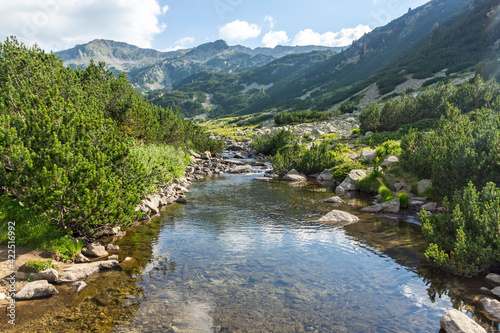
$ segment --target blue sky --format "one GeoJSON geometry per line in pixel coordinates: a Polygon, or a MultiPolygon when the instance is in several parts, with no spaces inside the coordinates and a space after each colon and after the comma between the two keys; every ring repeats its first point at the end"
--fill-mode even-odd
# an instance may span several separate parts
{"type": "Polygon", "coordinates": [[[347,1],[329,0],[289,1],[251,0],[77,0],[17,0],[0,2],[0,38],[14,35],[27,44],[38,43],[43,49],[55,51],[68,48],[99,38],[123,41],[137,46],[165,50],[191,47],[219,39],[224,39],[231,45],[239,44],[251,47],[283,45],[309,45],[344,46],[376,27],[384,25],[407,12],[409,8],[416,8],[429,0],[365,0],[347,1]]]}

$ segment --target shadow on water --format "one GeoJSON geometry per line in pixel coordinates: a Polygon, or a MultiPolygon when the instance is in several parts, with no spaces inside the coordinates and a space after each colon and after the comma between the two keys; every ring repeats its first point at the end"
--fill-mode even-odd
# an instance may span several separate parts
{"type": "MultiPolygon", "coordinates": [[[[188,205],[173,205],[152,223],[127,233],[119,242],[121,260],[127,256],[135,258],[136,262],[124,271],[112,271],[92,277],[81,295],[74,297],[70,289],[51,299],[53,309],[44,318],[25,323],[21,331],[175,332],[439,332],[439,317],[452,307],[465,311],[491,332],[498,332],[498,327],[481,315],[473,300],[484,283],[481,279],[462,279],[435,273],[422,265],[424,244],[419,225],[392,217],[365,215],[359,212],[361,207],[371,204],[373,199],[365,196],[344,197],[345,205],[325,204],[324,200],[334,195],[331,187],[314,184],[293,185],[278,182],[262,183],[252,180],[252,176],[229,176],[206,182],[199,182],[192,185],[188,205]],[[334,208],[348,211],[360,217],[360,222],[343,227],[323,225],[313,222],[334,208]]],[[[20,308],[20,315],[33,318],[46,311],[48,300],[42,300],[34,310],[20,308]]]]}

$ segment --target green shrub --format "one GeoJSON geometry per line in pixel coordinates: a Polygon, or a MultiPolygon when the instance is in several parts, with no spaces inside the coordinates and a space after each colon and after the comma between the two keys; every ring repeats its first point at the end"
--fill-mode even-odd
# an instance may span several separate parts
{"type": "Polygon", "coordinates": [[[338,165],[332,168],[333,174],[332,178],[338,181],[343,181],[352,170],[359,169],[363,169],[364,167],[361,163],[357,161],[355,162],[349,161],[345,161],[347,162],[338,165]]]}
{"type": "Polygon", "coordinates": [[[390,183],[389,179],[379,172],[372,172],[363,179],[356,181],[356,187],[360,190],[367,193],[378,193],[381,186],[389,187],[390,183]]]}
{"type": "Polygon", "coordinates": [[[386,157],[392,155],[399,155],[401,152],[400,143],[396,141],[392,140],[388,140],[379,146],[376,147],[377,155],[380,159],[381,160],[382,160],[386,157]]]}
{"type": "Polygon", "coordinates": [[[278,131],[270,134],[266,137],[256,137],[252,143],[252,147],[258,152],[267,155],[273,156],[282,148],[295,142],[297,139],[296,135],[293,133],[284,129],[278,131]]]}
{"type": "Polygon", "coordinates": [[[452,202],[444,200],[443,204],[445,209],[443,214],[428,216],[425,210],[421,212],[422,231],[429,245],[425,253],[428,260],[438,268],[458,275],[469,276],[485,273],[491,268],[499,264],[500,252],[500,236],[498,232],[500,228],[500,192],[494,183],[488,183],[479,193],[473,184],[469,182],[469,185],[461,191],[455,193],[452,202]]]}
{"type": "Polygon", "coordinates": [[[328,120],[334,113],[327,111],[315,111],[305,110],[303,111],[285,111],[277,113],[274,117],[274,120],[277,125],[298,124],[303,123],[307,123],[328,120]]]}
{"type": "Polygon", "coordinates": [[[48,260],[41,261],[35,260],[31,260],[27,261],[25,265],[26,267],[27,268],[34,271],[34,272],[38,272],[43,271],[47,269],[52,268],[52,259],[48,259],[48,260]]]}
{"type": "Polygon", "coordinates": [[[396,197],[400,199],[400,207],[403,208],[408,208],[409,204],[410,197],[409,196],[407,193],[399,193],[396,197]]]}
{"type": "Polygon", "coordinates": [[[396,198],[393,193],[387,186],[383,185],[379,187],[378,192],[381,197],[381,202],[383,203],[391,200],[396,198]]]}

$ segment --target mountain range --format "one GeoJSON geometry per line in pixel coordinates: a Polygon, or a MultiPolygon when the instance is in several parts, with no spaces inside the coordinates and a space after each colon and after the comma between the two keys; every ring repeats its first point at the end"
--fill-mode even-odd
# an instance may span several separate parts
{"type": "Polygon", "coordinates": [[[229,46],[223,41],[204,44],[192,49],[164,52],[142,49],[123,43],[99,40],[57,53],[70,66],[85,66],[92,59],[105,62],[112,71],[126,71],[130,81],[154,103],[164,106],[170,105],[180,110],[181,114],[190,117],[203,114],[213,118],[231,115],[235,116],[270,111],[307,109],[322,110],[337,108],[341,103],[359,106],[370,95],[377,97],[390,95],[403,89],[414,89],[426,84],[458,77],[477,72],[488,78],[499,76],[500,60],[500,0],[433,0],[424,5],[410,11],[401,17],[366,34],[347,48],[339,49],[314,46],[306,47],[277,46],[273,49],[265,48],[250,49],[242,46],[229,46]]]}

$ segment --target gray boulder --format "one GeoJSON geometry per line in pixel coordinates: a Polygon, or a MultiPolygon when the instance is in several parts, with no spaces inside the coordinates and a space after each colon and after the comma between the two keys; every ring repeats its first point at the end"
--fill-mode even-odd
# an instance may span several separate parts
{"type": "Polygon", "coordinates": [[[346,194],[346,190],[340,186],[337,186],[335,189],[335,194],[340,195],[344,195],[346,194]]]}
{"type": "Polygon", "coordinates": [[[120,249],[121,248],[117,245],[112,244],[108,244],[106,247],[106,250],[115,251],[119,251],[120,249]]]}
{"type": "Polygon", "coordinates": [[[475,322],[465,314],[455,309],[451,309],[440,319],[440,325],[443,330],[447,333],[486,333],[485,329],[475,322]]]}
{"type": "Polygon", "coordinates": [[[422,180],[418,182],[417,187],[418,195],[421,195],[427,188],[432,187],[432,181],[428,179],[422,179],[422,180]]]}
{"type": "Polygon", "coordinates": [[[400,211],[400,201],[399,197],[381,204],[382,209],[384,212],[397,213],[400,211]]]}
{"type": "Polygon", "coordinates": [[[356,185],[356,181],[359,180],[364,179],[366,176],[366,172],[363,170],[357,169],[355,170],[351,170],[351,171],[345,179],[339,186],[343,188],[344,190],[349,191],[353,191],[357,190],[356,185]]]}
{"type": "Polygon", "coordinates": [[[423,209],[427,211],[432,212],[437,210],[437,203],[433,202],[429,202],[431,203],[428,203],[422,206],[421,209],[423,209]]]}
{"type": "Polygon", "coordinates": [[[46,297],[57,294],[59,293],[53,285],[49,284],[47,280],[40,280],[38,281],[30,282],[23,287],[20,291],[15,294],[14,298],[20,300],[26,300],[46,297]]]}
{"type": "Polygon", "coordinates": [[[486,277],[486,281],[491,284],[494,285],[500,285],[500,275],[492,273],[489,273],[486,277]]]}
{"type": "Polygon", "coordinates": [[[107,261],[101,261],[83,264],[77,264],[64,269],[60,277],[58,282],[62,283],[66,283],[75,282],[81,280],[102,270],[115,268],[120,266],[117,260],[109,260],[107,261]]]}
{"type": "Polygon", "coordinates": [[[317,180],[322,181],[332,181],[333,171],[329,170],[330,169],[325,169],[317,178],[317,180]]]}
{"type": "Polygon", "coordinates": [[[105,250],[104,246],[98,243],[94,242],[94,243],[89,244],[84,248],[82,249],[82,253],[87,256],[98,257],[102,257],[107,256],[110,254],[105,250]]]}
{"type": "Polygon", "coordinates": [[[487,297],[483,297],[480,299],[480,303],[483,309],[484,314],[491,320],[495,321],[496,322],[500,322],[500,303],[498,300],[487,297]]]}
{"type": "Polygon", "coordinates": [[[324,203],[345,203],[340,197],[336,196],[330,198],[325,200],[324,203]]]}
{"type": "Polygon", "coordinates": [[[211,151],[206,151],[204,152],[200,155],[201,159],[208,160],[210,160],[212,157],[211,153],[209,152],[211,151]]]}
{"type": "Polygon", "coordinates": [[[393,166],[399,163],[399,161],[398,157],[394,156],[389,156],[382,162],[381,166],[393,166]]]}
{"type": "Polygon", "coordinates": [[[75,261],[77,263],[87,263],[91,261],[87,258],[87,257],[80,253],[79,253],[76,258],[75,261]]]}
{"type": "Polygon", "coordinates": [[[336,210],[332,210],[331,212],[320,218],[317,222],[324,223],[330,223],[342,225],[346,225],[354,223],[359,221],[358,217],[344,211],[336,210]]]}
{"type": "Polygon", "coordinates": [[[57,270],[56,270],[52,268],[41,271],[36,274],[37,276],[38,277],[34,280],[46,280],[49,282],[54,282],[58,281],[58,274],[57,270]]]}
{"type": "Polygon", "coordinates": [[[500,299],[500,286],[493,288],[490,292],[497,297],[499,297],[500,299]]]}
{"type": "Polygon", "coordinates": [[[382,205],[372,205],[374,206],[365,207],[361,209],[361,212],[373,213],[377,213],[382,211],[384,208],[383,209],[382,205]]]}
{"type": "Polygon", "coordinates": [[[283,177],[284,182],[285,181],[298,182],[303,182],[307,180],[307,178],[303,175],[298,172],[294,169],[290,171],[283,177]]]}
{"type": "Polygon", "coordinates": [[[361,153],[360,159],[363,159],[367,161],[373,161],[376,159],[377,155],[377,153],[375,149],[364,149],[366,150],[362,150],[361,153]]]}
{"type": "Polygon", "coordinates": [[[238,165],[234,167],[230,170],[230,173],[234,174],[251,173],[252,171],[252,167],[249,165],[238,165]]]}

